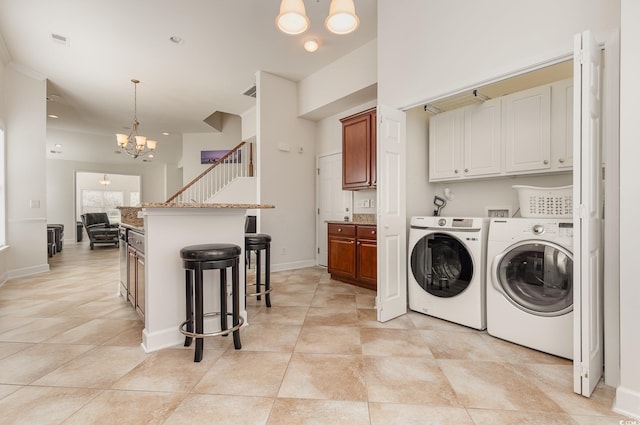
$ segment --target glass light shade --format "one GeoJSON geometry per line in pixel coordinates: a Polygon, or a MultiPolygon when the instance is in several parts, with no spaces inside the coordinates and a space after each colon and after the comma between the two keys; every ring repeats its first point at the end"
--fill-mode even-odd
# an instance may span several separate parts
{"type": "Polygon", "coordinates": [[[157,142],[158,141],[151,140],[147,140],[146,144],[149,149],[151,150],[155,150],[157,142]]]}
{"type": "Polygon", "coordinates": [[[128,142],[128,136],[124,134],[116,134],[117,141],[117,145],[120,147],[126,146],[126,145],[128,142]]]}
{"type": "Polygon", "coordinates": [[[318,42],[314,40],[309,40],[304,43],[304,47],[306,51],[311,52],[311,53],[316,51],[319,47],[318,42]]]}
{"type": "Polygon", "coordinates": [[[355,13],[355,8],[353,0],[332,0],[330,6],[329,14],[325,21],[326,28],[333,33],[340,35],[348,34],[356,30],[359,25],[359,19],[355,13]]]}
{"type": "Polygon", "coordinates": [[[280,13],[277,17],[275,22],[279,30],[287,34],[294,35],[304,33],[309,28],[310,24],[309,18],[306,16],[306,12],[303,0],[281,0],[280,13]]]}
{"type": "Polygon", "coordinates": [[[146,142],[146,137],[144,136],[135,136],[136,142],[136,148],[140,149],[144,147],[146,142]]]}

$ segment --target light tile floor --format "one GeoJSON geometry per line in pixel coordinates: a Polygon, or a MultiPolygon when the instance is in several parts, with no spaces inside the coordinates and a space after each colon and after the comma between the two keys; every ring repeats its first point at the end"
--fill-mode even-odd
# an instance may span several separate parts
{"type": "Polygon", "coordinates": [[[249,326],[241,331],[243,350],[234,350],[230,338],[207,338],[202,362],[194,364],[192,348],[177,347],[147,354],[139,347],[143,325],[131,306],[116,295],[119,278],[118,250],[107,247],[90,250],[86,244],[69,244],[50,261],[51,272],[9,281],[0,288],[0,424],[230,424],[309,425],[478,424],[619,424],[623,418],[610,411],[615,390],[601,383],[590,400],[572,393],[572,362],[505,342],[478,331],[412,312],[384,324],[375,321],[374,292],[331,280],[322,267],[273,273],[272,309],[268,309],[251,297],[248,302],[249,326]]]}

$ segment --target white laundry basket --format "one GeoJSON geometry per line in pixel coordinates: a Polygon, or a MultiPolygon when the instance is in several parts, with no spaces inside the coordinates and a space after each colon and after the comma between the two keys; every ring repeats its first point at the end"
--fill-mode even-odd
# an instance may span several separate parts
{"type": "Polygon", "coordinates": [[[520,185],[513,185],[512,188],[517,190],[519,199],[520,215],[526,218],[538,218],[542,217],[551,218],[572,218],[573,214],[573,198],[572,200],[573,189],[573,185],[558,187],[540,187],[520,185]]]}

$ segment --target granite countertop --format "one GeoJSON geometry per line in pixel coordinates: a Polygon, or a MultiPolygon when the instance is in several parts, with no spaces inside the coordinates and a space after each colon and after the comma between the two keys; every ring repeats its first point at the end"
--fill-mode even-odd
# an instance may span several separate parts
{"type": "Polygon", "coordinates": [[[362,221],[354,221],[334,220],[327,220],[326,223],[333,224],[344,224],[363,225],[376,226],[376,225],[375,221],[374,223],[362,221]]]}
{"type": "Polygon", "coordinates": [[[263,204],[237,204],[215,203],[143,203],[141,208],[228,208],[251,209],[266,209],[275,208],[275,205],[263,204]]]}
{"type": "Polygon", "coordinates": [[[347,221],[341,220],[329,220],[325,222],[335,224],[345,224],[368,225],[376,225],[376,214],[360,214],[354,213],[351,221],[347,221]]]}

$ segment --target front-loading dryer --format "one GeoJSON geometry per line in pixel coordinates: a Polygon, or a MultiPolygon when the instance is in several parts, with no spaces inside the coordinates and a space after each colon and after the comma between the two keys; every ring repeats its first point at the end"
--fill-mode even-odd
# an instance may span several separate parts
{"type": "Polygon", "coordinates": [[[573,226],[572,219],[544,218],[490,219],[487,245],[487,331],[490,335],[534,349],[569,359],[573,358],[573,226]]]}
{"type": "Polygon", "coordinates": [[[408,290],[409,306],[411,310],[477,329],[482,330],[486,328],[485,302],[485,248],[488,220],[483,218],[464,218],[417,216],[411,218],[409,235],[408,280],[408,290]]]}

